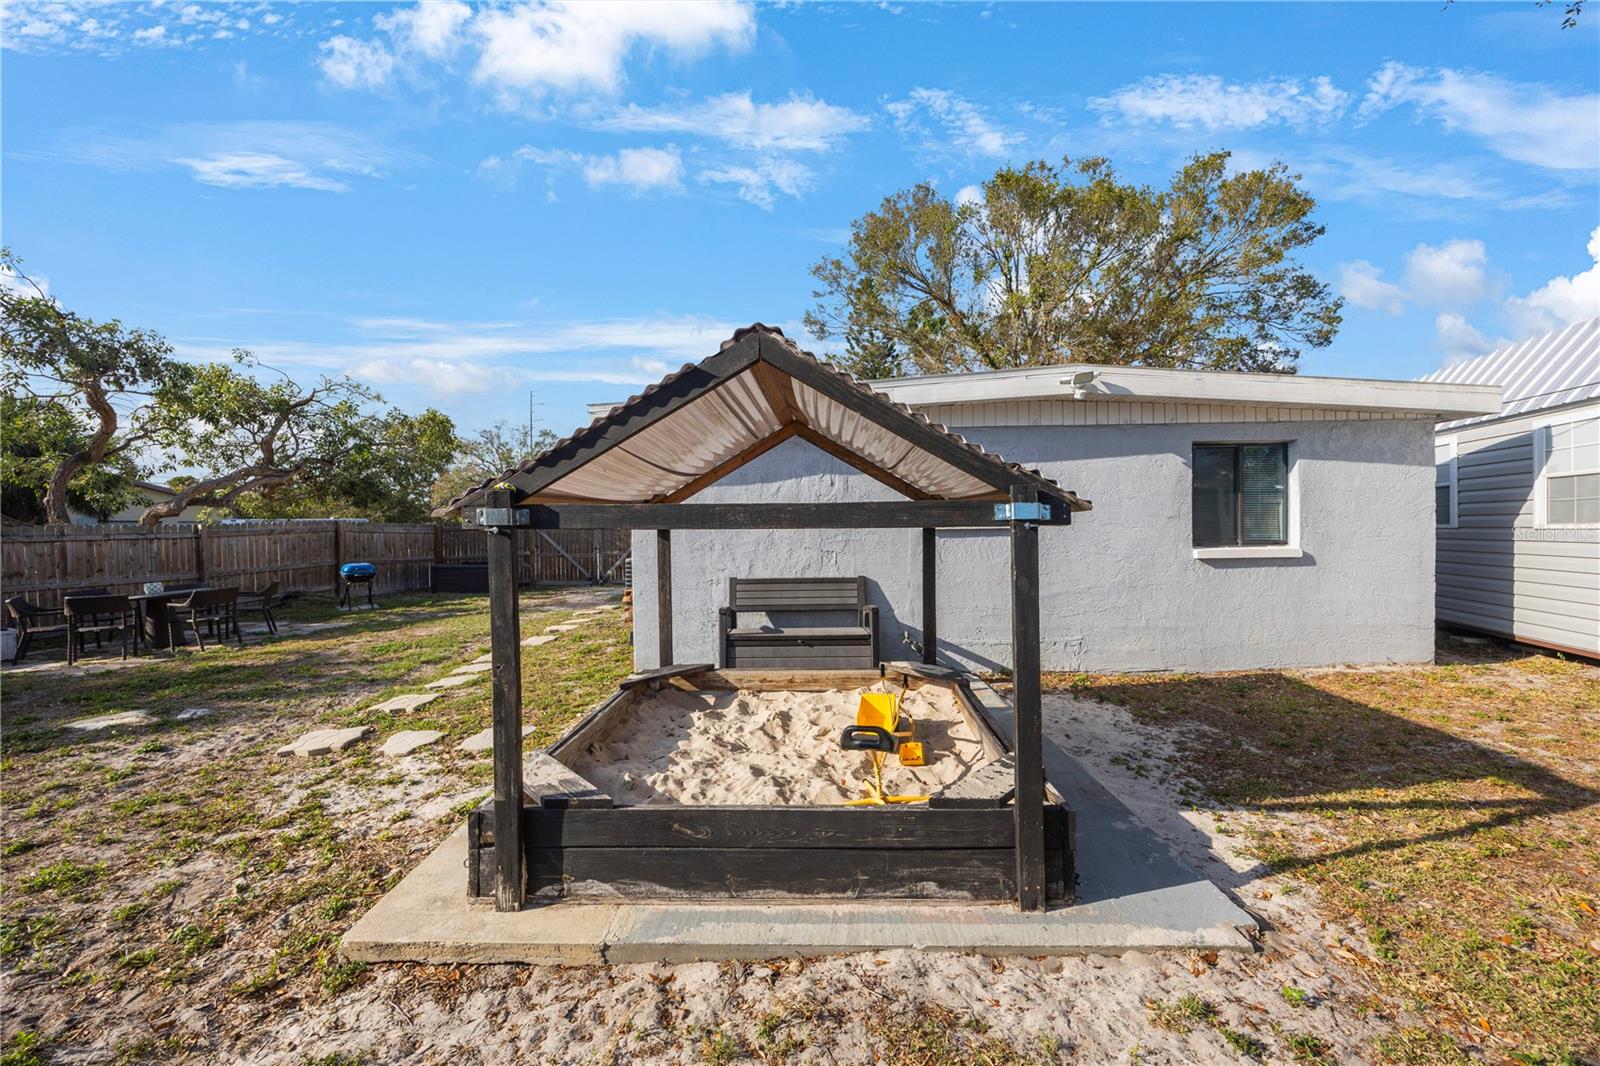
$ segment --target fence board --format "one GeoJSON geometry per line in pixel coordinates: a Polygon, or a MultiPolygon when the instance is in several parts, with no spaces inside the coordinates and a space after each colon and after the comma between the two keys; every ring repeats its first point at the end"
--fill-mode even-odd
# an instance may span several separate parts
{"type": "MultiPolygon", "coordinates": [[[[7,527],[0,536],[0,595],[24,597],[38,606],[59,607],[63,597],[81,589],[105,588],[117,594],[138,593],[149,580],[172,585],[202,582],[254,591],[277,579],[285,593],[334,590],[339,562],[365,561],[377,565],[376,593],[427,590],[432,562],[482,561],[485,551],[484,532],[455,526],[309,521],[242,525],[167,524],[152,530],[125,526],[7,527]]],[[[533,584],[587,584],[599,573],[602,583],[621,584],[631,539],[626,530],[557,530],[547,543],[524,530],[519,543],[520,578],[533,584]]]]}

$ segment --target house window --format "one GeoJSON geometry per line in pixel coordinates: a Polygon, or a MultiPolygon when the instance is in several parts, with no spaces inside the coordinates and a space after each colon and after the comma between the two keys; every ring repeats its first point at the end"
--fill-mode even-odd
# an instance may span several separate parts
{"type": "Polygon", "coordinates": [[[1436,474],[1435,491],[1436,527],[1456,528],[1458,497],[1457,445],[1454,439],[1436,441],[1436,474]]]}
{"type": "Polygon", "coordinates": [[[1285,545],[1288,541],[1288,470],[1286,443],[1263,444],[1198,444],[1194,446],[1192,496],[1194,547],[1264,546],[1285,545]]]}
{"type": "Polygon", "coordinates": [[[1600,525],[1600,417],[1545,426],[1541,474],[1544,500],[1544,519],[1546,526],[1600,525]]]}

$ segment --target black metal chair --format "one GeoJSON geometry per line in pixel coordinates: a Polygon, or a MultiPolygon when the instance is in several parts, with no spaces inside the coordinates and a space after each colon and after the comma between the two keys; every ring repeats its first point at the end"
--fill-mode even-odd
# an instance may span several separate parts
{"type": "Polygon", "coordinates": [[[275,635],[278,631],[272,609],[274,602],[281,598],[281,581],[275,579],[264,588],[256,592],[242,593],[238,599],[237,609],[242,612],[260,612],[267,626],[268,632],[275,635]]]}
{"type": "MultiPolygon", "coordinates": [[[[239,589],[229,588],[193,590],[185,599],[168,604],[168,619],[171,624],[192,629],[201,650],[206,648],[202,624],[219,640],[225,640],[231,630],[240,647],[244,646],[237,613],[239,589]]],[[[175,638],[171,647],[176,657],[177,643],[175,638]]]]}
{"type": "Polygon", "coordinates": [[[102,636],[116,632],[121,638],[122,659],[127,659],[129,633],[133,633],[135,653],[138,652],[140,635],[135,608],[127,596],[111,595],[78,595],[68,596],[64,601],[64,613],[68,628],[68,665],[74,665],[77,658],[86,648],[86,637],[92,633],[99,648],[102,636]]]}
{"type": "Polygon", "coordinates": [[[63,611],[35,606],[19,595],[5,600],[6,613],[15,624],[18,631],[18,644],[13,662],[20,662],[36,638],[56,635],[69,636],[69,627],[63,611]]]}

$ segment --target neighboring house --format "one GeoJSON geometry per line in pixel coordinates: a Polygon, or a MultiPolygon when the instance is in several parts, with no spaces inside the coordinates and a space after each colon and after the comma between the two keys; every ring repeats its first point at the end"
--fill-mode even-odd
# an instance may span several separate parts
{"type": "MultiPolygon", "coordinates": [[[[139,500],[110,516],[104,524],[132,525],[138,522],[145,509],[157,503],[172,499],[177,494],[170,487],[150,482],[135,482],[139,500]]],[[[199,522],[203,507],[193,506],[185,509],[180,515],[170,519],[164,519],[162,523],[199,522]]],[[[102,524],[96,517],[75,512],[71,514],[75,525],[95,525],[102,524]]]]}
{"type": "Polygon", "coordinates": [[[1495,414],[1440,424],[1436,443],[1437,613],[1439,622],[1588,656],[1600,656],[1600,317],[1438,370],[1423,381],[1499,385],[1503,404],[1495,414]]]}
{"type": "MultiPolygon", "coordinates": [[[[1497,387],[1119,367],[1055,366],[873,382],[872,387],[1011,461],[1034,468],[1095,505],[1041,544],[1043,666],[1051,671],[1214,670],[1300,665],[1429,661],[1434,653],[1433,435],[1436,421],[1490,414],[1500,407],[1497,387]]],[[[920,558],[917,530],[674,532],[673,625],[679,662],[716,661],[717,611],[726,601],[729,577],[865,575],[880,613],[885,658],[913,658],[900,640],[920,637],[920,558]]],[[[939,657],[984,669],[1007,666],[1011,638],[1007,539],[997,530],[941,530],[938,535],[939,657]]],[[[694,497],[694,502],[849,501],[897,498],[892,489],[800,440],[791,438],[694,497]]],[[[637,533],[633,553],[637,667],[656,666],[654,537],[637,533]]]]}

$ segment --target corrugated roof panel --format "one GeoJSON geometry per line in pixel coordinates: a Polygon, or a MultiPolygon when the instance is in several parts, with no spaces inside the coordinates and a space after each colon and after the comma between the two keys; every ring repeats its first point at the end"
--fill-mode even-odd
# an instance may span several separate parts
{"type": "Polygon", "coordinates": [[[1423,382],[1501,385],[1503,403],[1498,414],[1440,424],[1441,430],[1510,417],[1600,397],[1600,318],[1594,318],[1448,366],[1418,379],[1423,382]]]}

